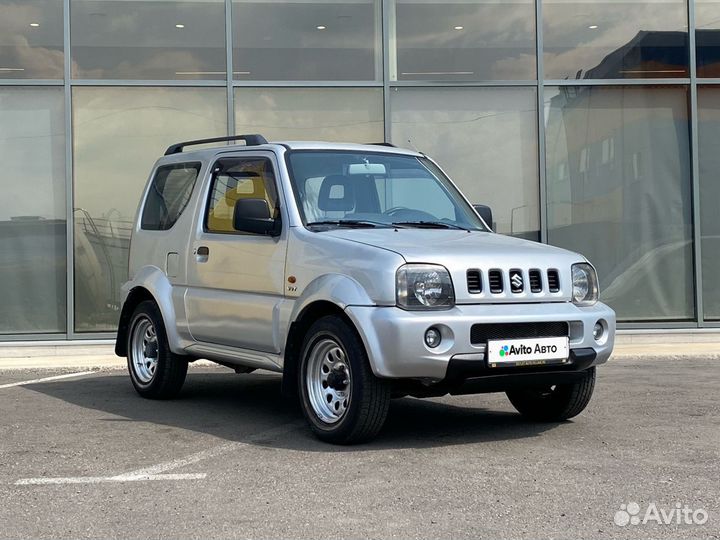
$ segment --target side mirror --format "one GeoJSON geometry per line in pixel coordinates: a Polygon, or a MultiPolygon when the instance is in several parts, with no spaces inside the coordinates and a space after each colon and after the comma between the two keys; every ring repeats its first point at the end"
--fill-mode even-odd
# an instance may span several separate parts
{"type": "Polygon", "coordinates": [[[492,210],[489,206],[478,204],[472,206],[478,214],[485,222],[489,226],[491,230],[494,229],[492,210]]]}
{"type": "Polygon", "coordinates": [[[264,199],[254,198],[236,200],[233,217],[233,226],[235,230],[257,234],[273,236],[279,236],[281,231],[281,224],[280,219],[272,219],[271,212],[268,202],[264,199]]]}

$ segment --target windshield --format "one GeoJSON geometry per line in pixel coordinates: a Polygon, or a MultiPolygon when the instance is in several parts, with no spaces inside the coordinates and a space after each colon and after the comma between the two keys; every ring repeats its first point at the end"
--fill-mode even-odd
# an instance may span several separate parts
{"type": "Polygon", "coordinates": [[[312,151],[289,151],[288,163],[294,191],[306,226],[323,228],[342,227],[393,227],[486,230],[481,220],[437,167],[428,159],[419,157],[387,154],[338,151],[312,151]]]}

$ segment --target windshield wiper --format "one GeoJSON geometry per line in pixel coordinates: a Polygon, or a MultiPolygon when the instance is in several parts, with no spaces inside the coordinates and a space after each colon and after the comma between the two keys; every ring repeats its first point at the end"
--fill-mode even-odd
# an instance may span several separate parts
{"type": "Polygon", "coordinates": [[[456,224],[439,221],[427,221],[421,220],[419,221],[415,221],[393,222],[392,225],[405,226],[415,227],[422,228],[445,229],[471,230],[456,224]]]}
{"type": "Polygon", "coordinates": [[[377,222],[366,220],[322,220],[307,223],[307,227],[314,226],[335,226],[340,227],[363,228],[369,228],[382,227],[389,228],[393,226],[383,222],[377,222]]]}

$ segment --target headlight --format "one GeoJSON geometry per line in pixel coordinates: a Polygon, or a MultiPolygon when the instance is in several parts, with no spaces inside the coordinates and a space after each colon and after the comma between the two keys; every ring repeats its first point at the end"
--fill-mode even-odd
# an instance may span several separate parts
{"type": "Polygon", "coordinates": [[[589,263],[580,263],[572,265],[572,301],[577,305],[594,305],[598,300],[598,281],[595,269],[589,263]]]}
{"type": "Polygon", "coordinates": [[[399,307],[411,310],[436,309],[449,309],[454,306],[454,292],[452,282],[448,271],[443,266],[426,264],[408,264],[399,268],[396,275],[396,299],[399,307]]]}

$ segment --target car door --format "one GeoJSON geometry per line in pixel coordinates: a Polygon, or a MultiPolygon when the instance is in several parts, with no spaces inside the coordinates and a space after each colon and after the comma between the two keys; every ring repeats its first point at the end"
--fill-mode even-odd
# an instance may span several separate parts
{"type": "Polygon", "coordinates": [[[274,337],[273,329],[278,306],[284,295],[284,269],[287,246],[287,232],[285,227],[277,237],[234,230],[233,213],[239,199],[265,199],[275,218],[280,219],[278,184],[274,154],[258,152],[218,159],[212,168],[210,185],[201,219],[197,225],[188,260],[188,288],[185,295],[185,306],[189,330],[195,341],[274,353],[280,352],[280,345],[274,337]]]}

